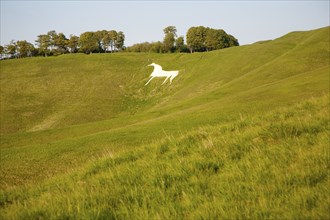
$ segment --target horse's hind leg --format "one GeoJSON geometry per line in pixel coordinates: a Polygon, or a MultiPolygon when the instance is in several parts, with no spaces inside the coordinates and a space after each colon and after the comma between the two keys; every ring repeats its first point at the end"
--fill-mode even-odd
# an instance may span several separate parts
{"type": "Polygon", "coordinates": [[[170,83],[171,85],[172,81],[175,77],[176,76],[173,77],[172,75],[170,79],[170,83]]]}
{"type": "Polygon", "coordinates": [[[165,84],[165,83],[168,79],[170,77],[166,77],[166,78],[162,84],[162,85],[165,84]]]}
{"type": "Polygon", "coordinates": [[[173,79],[179,74],[177,73],[172,75],[171,74],[170,80],[170,84],[171,84],[173,79]]]}

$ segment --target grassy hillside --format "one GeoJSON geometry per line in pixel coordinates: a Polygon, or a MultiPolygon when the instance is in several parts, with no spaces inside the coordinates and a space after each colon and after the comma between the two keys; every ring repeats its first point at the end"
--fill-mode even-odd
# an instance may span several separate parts
{"type": "Polygon", "coordinates": [[[29,218],[130,218],[329,218],[329,95],[329,27],[307,32],[294,32],[272,41],[263,42],[206,53],[182,54],[124,54],[63,55],[58,57],[25,59],[1,61],[1,133],[0,214],[4,219],[29,218]],[[154,79],[148,86],[144,86],[153,69],[146,66],[152,62],[160,64],[166,70],[178,69],[180,73],[171,85],[161,86],[163,79],[154,79]]]}

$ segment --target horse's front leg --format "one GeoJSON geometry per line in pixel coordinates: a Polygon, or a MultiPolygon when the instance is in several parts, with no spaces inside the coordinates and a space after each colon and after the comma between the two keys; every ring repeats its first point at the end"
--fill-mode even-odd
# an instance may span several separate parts
{"type": "Polygon", "coordinates": [[[170,77],[166,77],[166,78],[162,84],[162,85],[165,84],[165,83],[168,79],[170,77]]]}
{"type": "Polygon", "coordinates": [[[149,84],[149,82],[155,77],[152,76],[149,80],[145,85],[145,86],[149,84]]]}

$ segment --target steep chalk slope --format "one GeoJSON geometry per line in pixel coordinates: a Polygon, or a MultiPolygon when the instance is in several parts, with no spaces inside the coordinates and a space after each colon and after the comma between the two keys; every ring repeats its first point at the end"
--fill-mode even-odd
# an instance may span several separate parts
{"type": "Polygon", "coordinates": [[[17,131],[33,131],[57,128],[122,117],[119,125],[126,124],[126,119],[132,115],[136,118],[153,118],[158,115],[163,115],[207,103],[212,101],[231,98],[231,102],[236,100],[241,104],[245,100],[260,102],[278,95],[279,102],[300,98],[318,91],[324,91],[327,87],[326,83],[321,83],[315,88],[312,80],[320,80],[317,75],[326,79],[326,73],[328,69],[329,39],[329,28],[306,32],[294,32],[273,41],[215,51],[208,53],[158,55],[154,54],[112,54],[70,55],[48,58],[37,58],[17,60],[1,61],[1,133],[13,133],[17,131]],[[153,68],[145,66],[152,62],[160,63],[166,70],[177,69],[181,72],[172,85],[161,86],[162,79],[155,79],[147,87],[143,86],[153,68]],[[300,81],[301,87],[311,85],[311,90],[304,91],[296,85],[281,88],[279,95],[267,86],[280,86],[296,79],[300,81]],[[296,88],[298,91],[289,91],[296,88]],[[150,116],[144,115],[146,111],[150,116]]]}

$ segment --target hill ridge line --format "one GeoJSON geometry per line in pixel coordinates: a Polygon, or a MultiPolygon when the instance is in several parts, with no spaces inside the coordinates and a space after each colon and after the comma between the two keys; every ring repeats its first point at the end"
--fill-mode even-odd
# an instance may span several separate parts
{"type": "MultiPolygon", "coordinates": [[[[252,74],[256,71],[269,65],[275,62],[279,59],[285,56],[295,50],[302,45],[316,34],[314,32],[312,35],[305,39],[301,42],[297,43],[293,48],[289,49],[283,53],[267,62],[262,65],[257,67],[257,68],[250,71],[244,74],[239,77],[235,78],[232,80],[220,86],[221,87],[225,87],[232,84],[233,83],[238,81],[252,74]]],[[[274,41],[269,42],[270,43],[274,41]]]]}

